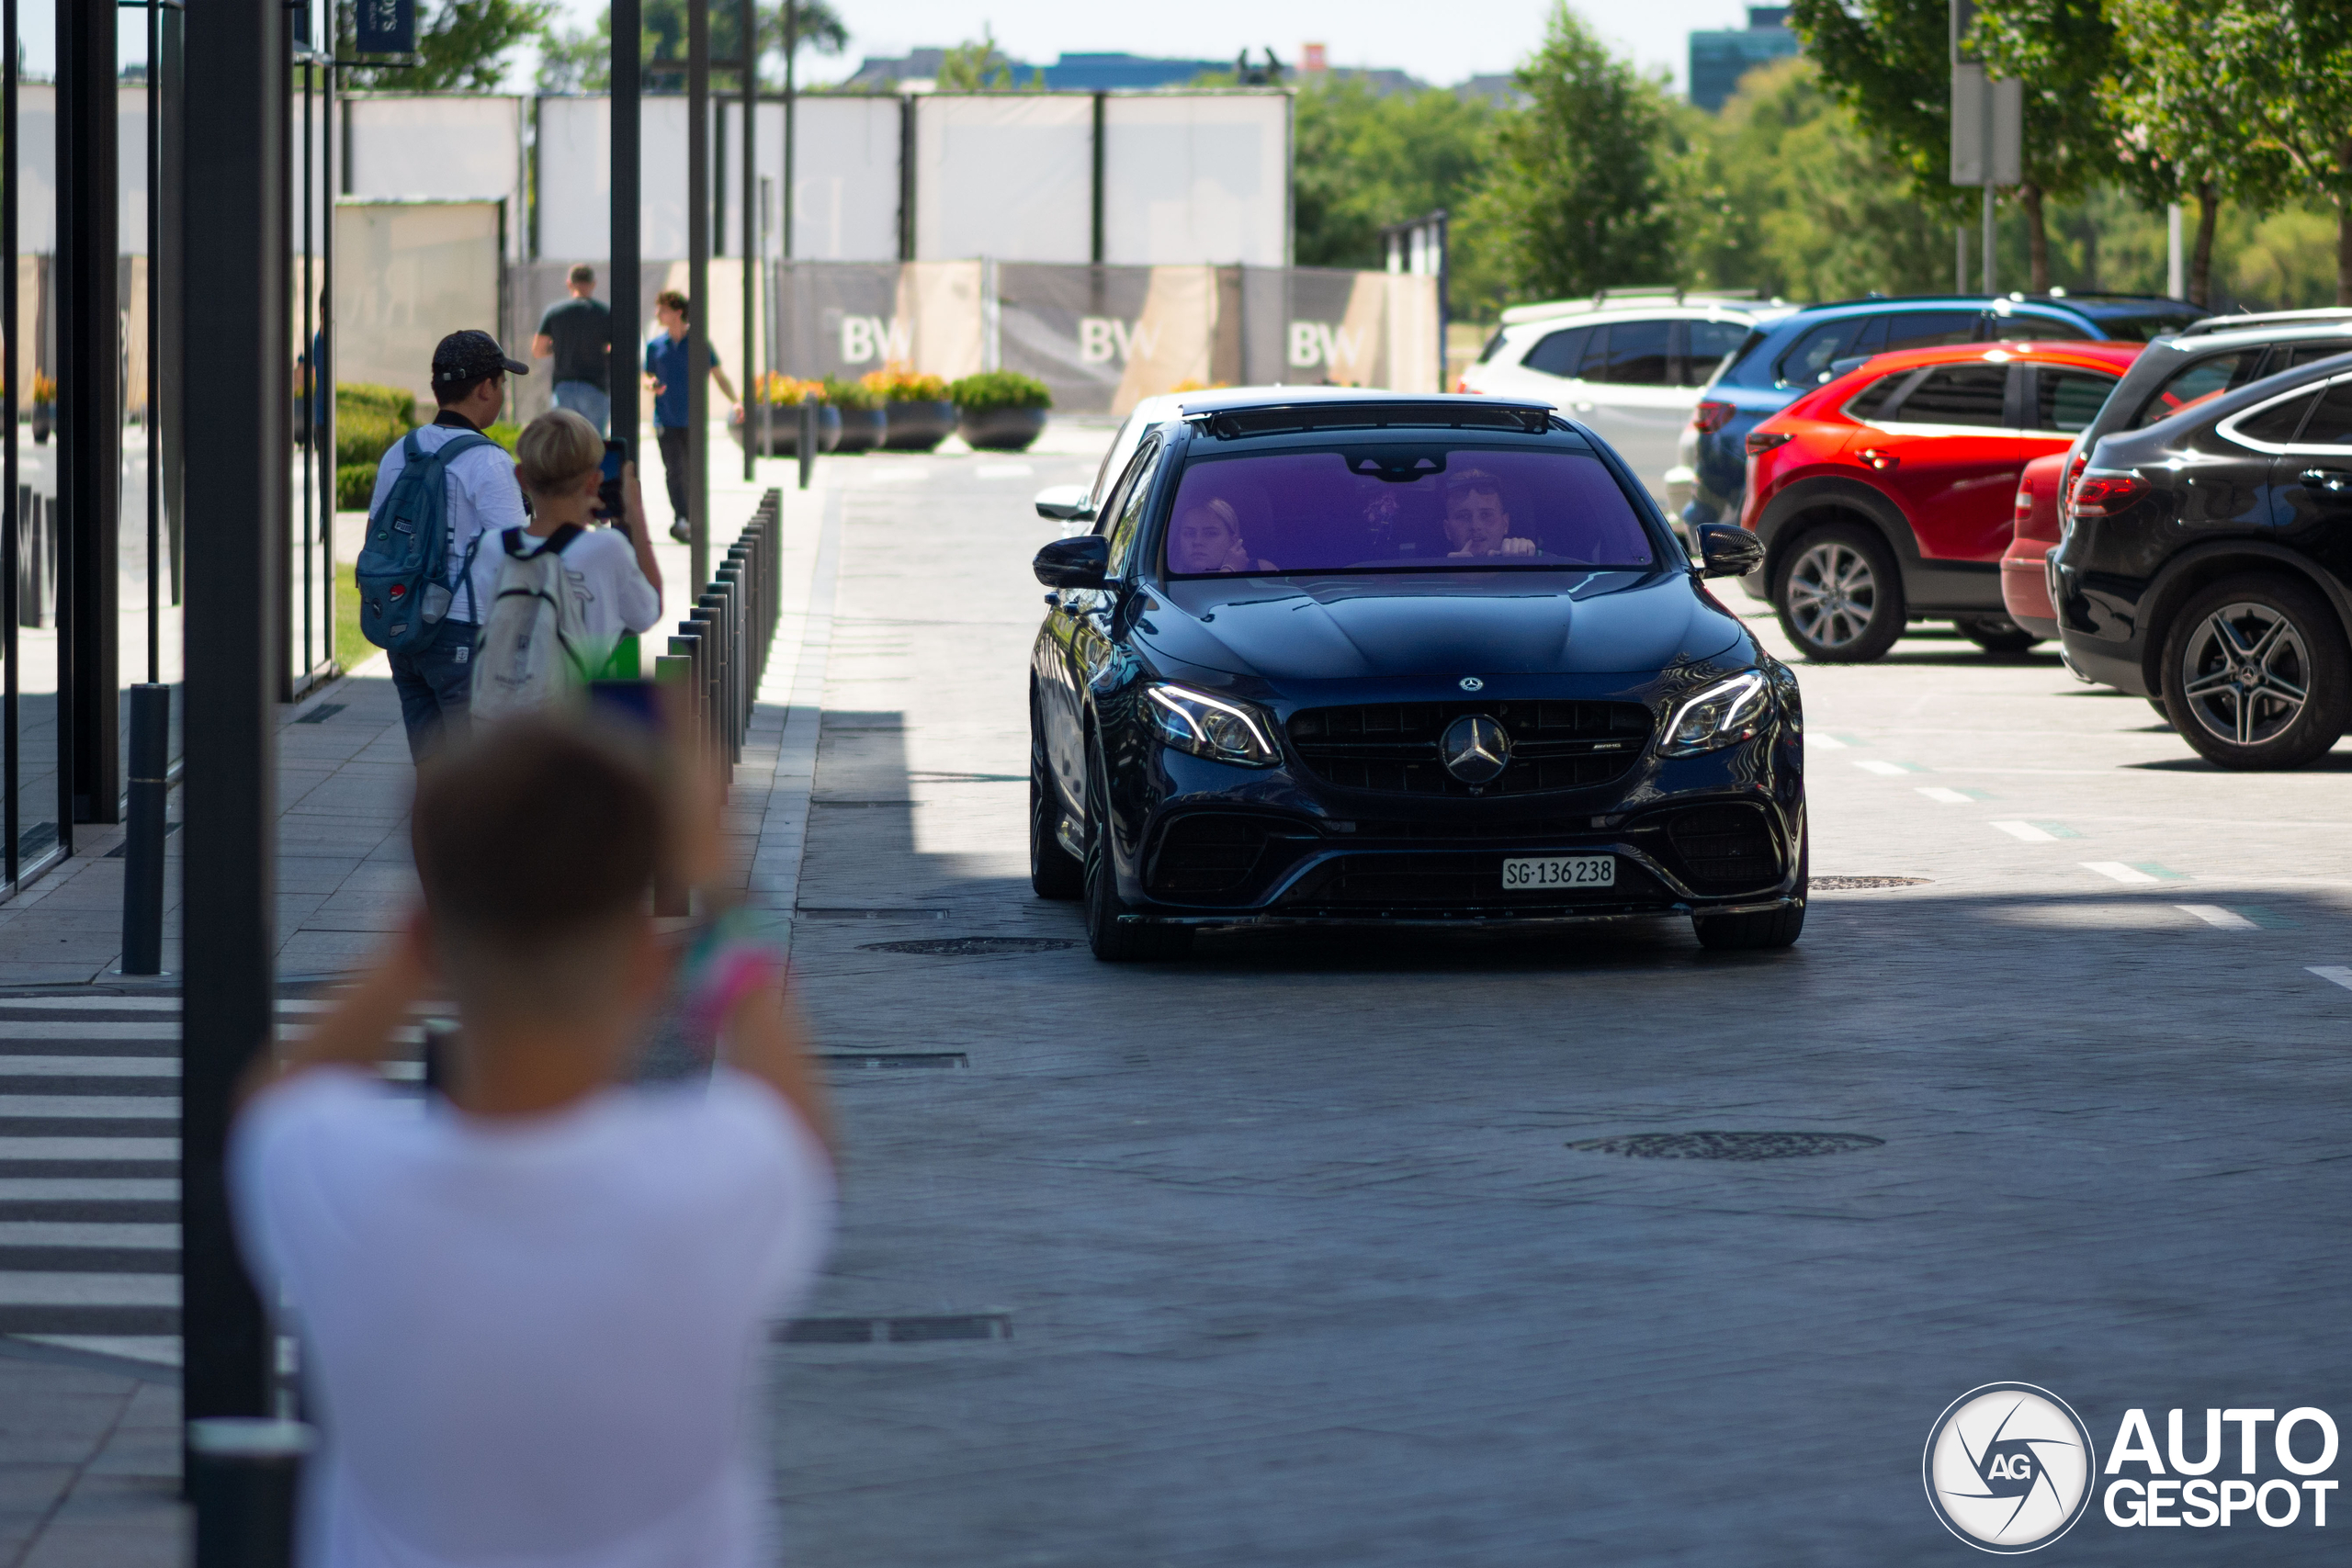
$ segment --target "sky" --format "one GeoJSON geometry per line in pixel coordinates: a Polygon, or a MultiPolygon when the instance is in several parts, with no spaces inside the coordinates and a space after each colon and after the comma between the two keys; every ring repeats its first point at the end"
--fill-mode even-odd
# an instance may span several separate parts
{"type": "MultiPolygon", "coordinates": [[[[945,46],[978,38],[986,25],[1007,54],[1033,62],[1049,62],[1065,51],[1227,59],[1246,45],[1254,56],[1269,46],[1288,64],[1296,65],[1301,42],[1322,41],[1331,65],[1399,67],[1433,85],[1451,85],[1471,75],[1510,71],[1540,42],[1552,0],[1186,0],[1180,6],[1107,6],[1100,0],[833,0],[853,38],[842,58],[807,57],[814,80],[839,79],[866,55],[900,55],[918,46],[945,46]]],[[[1645,0],[1632,5],[1580,0],[1573,7],[1620,51],[1645,67],[1668,67],[1679,87],[1687,73],[1687,34],[1693,29],[1745,27],[1745,6],[1736,0],[1645,0]]],[[[563,0],[575,25],[593,26],[605,0],[563,0]]]]}

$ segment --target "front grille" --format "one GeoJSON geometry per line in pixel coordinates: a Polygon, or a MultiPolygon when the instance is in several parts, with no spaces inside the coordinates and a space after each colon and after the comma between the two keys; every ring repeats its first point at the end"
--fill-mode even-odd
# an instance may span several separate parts
{"type": "Polygon", "coordinates": [[[1535,700],[1369,705],[1302,710],[1288,724],[1292,742],[1308,770],[1336,786],[1377,792],[1434,795],[1508,795],[1577,789],[1607,784],[1624,774],[1642,751],[1651,730],[1651,714],[1640,704],[1594,701],[1535,700]],[[1498,779],[1479,791],[1447,773],[1441,760],[1440,739],[1454,718],[1472,714],[1491,715],[1508,732],[1513,744],[1510,763],[1498,779]]]}
{"type": "Polygon", "coordinates": [[[1154,896],[1180,900],[1232,892],[1249,883],[1271,840],[1283,833],[1304,834],[1295,825],[1283,818],[1231,812],[1196,812],[1175,818],[1163,830],[1146,881],[1154,896]]]}
{"type": "Polygon", "coordinates": [[[1330,908],[1377,907],[1401,910],[1522,909],[1532,908],[1634,905],[1672,901],[1664,886],[1629,857],[1617,856],[1616,885],[1609,887],[1503,890],[1501,854],[1420,852],[1407,854],[1341,856],[1320,868],[1283,898],[1283,905],[1330,908]]]}
{"type": "Polygon", "coordinates": [[[1707,893],[1727,893],[1770,886],[1780,880],[1783,872],[1780,852],[1764,810],[1747,804],[1701,807],[1679,814],[1668,821],[1667,836],[1692,889],[1707,893]]]}

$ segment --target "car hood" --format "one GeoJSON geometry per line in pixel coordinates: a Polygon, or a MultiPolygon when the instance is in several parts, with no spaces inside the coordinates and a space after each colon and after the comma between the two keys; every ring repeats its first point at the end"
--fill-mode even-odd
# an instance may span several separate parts
{"type": "Polygon", "coordinates": [[[1649,672],[1720,654],[1743,636],[1741,625],[1679,572],[1503,572],[1475,575],[1461,573],[1178,581],[1155,591],[1169,602],[1147,610],[1136,625],[1136,638],[1155,653],[1200,668],[1272,680],[1322,680],[1464,672],[1499,674],[1649,672]]]}

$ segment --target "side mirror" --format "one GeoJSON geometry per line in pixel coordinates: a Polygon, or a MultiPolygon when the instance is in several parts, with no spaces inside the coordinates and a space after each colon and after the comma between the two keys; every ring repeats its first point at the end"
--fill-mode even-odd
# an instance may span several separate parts
{"type": "Polygon", "coordinates": [[[1099,589],[1104,585],[1108,557],[1108,541],[1104,536],[1090,534],[1052,541],[1042,547],[1034,558],[1033,569],[1038,581],[1050,588],[1099,589]]]}
{"type": "Polygon", "coordinates": [[[1064,485],[1046,488],[1037,492],[1035,499],[1035,511],[1040,517],[1063,522],[1091,521],[1095,514],[1087,486],[1080,485],[1064,485]]]}
{"type": "Polygon", "coordinates": [[[1745,576],[1761,565],[1766,553],[1759,538],[1743,527],[1704,524],[1697,528],[1699,547],[1702,563],[1700,575],[1708,578],[1745,576]]]}

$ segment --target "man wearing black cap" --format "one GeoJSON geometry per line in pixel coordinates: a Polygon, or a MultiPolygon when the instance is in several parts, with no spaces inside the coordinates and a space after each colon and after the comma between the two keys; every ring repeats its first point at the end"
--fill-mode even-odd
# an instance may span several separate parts
{"type": "MultiPolygon", "coordinates": [[[[463,740],[469,724],[470,659],[478,627],[495,594],[501,553],[496,544],[504,528],[528,526],[512,457],[493,444],[468,450],[452,460],[446,470],[447,580],[455,595],[446,617],[419,647],[388,653],[413,757],[418,761],[444,740],[463,740]]],[[[505,403],[504,376],[528,374],[527,367],[509,357],[489,333],[470,329],[451,333],[437,344],[432,363],[432,384],[439,408],[435,422],[416,433],[419,447],[429,454],[464,432],[479,433],[497,420],[505,403]]],[[[395,442],[382,458],[369,510],[371,516],[381,506],[406,464],[404,440],[395,442]]]]}

